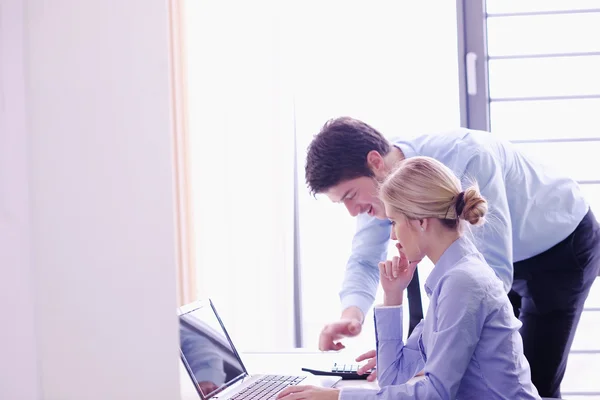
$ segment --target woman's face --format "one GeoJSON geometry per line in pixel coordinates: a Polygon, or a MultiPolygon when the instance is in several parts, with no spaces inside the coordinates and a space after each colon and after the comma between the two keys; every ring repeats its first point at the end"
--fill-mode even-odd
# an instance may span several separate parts
{"type": "Polygon", "coordinates": [[[405,216],[391,211],[385,204],[386,214],[392,223],[391,236],[390,234],[391,239],[398,241],[396,246],[400,252],[404,253],[409,262],[420,262],[425,256],[424,252],[423,233],[422,226],[418,220],[410,220],[405,216]]]}

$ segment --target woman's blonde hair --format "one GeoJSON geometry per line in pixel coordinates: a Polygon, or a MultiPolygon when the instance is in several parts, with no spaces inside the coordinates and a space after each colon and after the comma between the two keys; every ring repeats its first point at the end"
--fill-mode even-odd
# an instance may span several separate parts
{"type": "Polygon", "coordinates": [[[484,223],[484,218],[488,208],[486,200],[482,197],[476,183],[462,192],[460,181],[450,169],[437,160],[427,157],[414,157],[402,161],[397,169],[390,174],[380,187],[379,197],[392,210],[405,216],[409,219],[439,218],[446,227],[454,229],[458,227],[460,219],[466,220],[473,225],[480,225],[484,223]]]}

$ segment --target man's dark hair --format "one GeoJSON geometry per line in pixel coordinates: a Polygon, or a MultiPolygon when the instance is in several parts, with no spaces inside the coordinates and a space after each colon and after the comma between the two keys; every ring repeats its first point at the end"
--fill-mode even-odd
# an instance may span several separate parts
{"type": "Polygon", "coordinates": [[[384,156],[389,153],[391,146],[388,140],[378,131],[364,122],[348,117],[341,117],[327,121],[321,130],[313,139],[308,148],[305,170],[305,178],[309,189],[313,195],[324,192],[343,181],[365,176],[372,177],[373,173],[367,164],[367,156],[370,151],[375,150],[384,156]]]}

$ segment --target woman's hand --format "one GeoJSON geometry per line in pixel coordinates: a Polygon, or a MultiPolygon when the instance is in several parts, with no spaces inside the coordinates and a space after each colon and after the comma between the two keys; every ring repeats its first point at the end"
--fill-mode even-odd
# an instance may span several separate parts
{"type": "Polygon", "coordinates": [[[403,292],[406,288],[412,279],[417,263],[409,263],[403,252],[399,251],[399,256],[395,256],[390,260],[384,261],[379,263],[380,276],[380,280],[385,296],[384,305],[398,305],[402,304],[403,292]]]}
{"type": "MultiPolygon", "coordinates": [[[[355,361],[360,362],[365,360],[369,360],[366,364],[357,369],[357,374],[361,375],[368,372],[376,367],[376,350],[371,350],[357,357],[355,361]]],[[[377,376],[377,371],[373,370],[367,378],[367,381],[372,382],[376,380],[377,376]]]]}
{"type": "Polygon", "coordinates": [[[309,386],[289,386],[283,390],[277,395],[276,399],[295,400],[299,400],[303,399],[310,400],[338,400],[340,390],[338,389],[309,386]]]}

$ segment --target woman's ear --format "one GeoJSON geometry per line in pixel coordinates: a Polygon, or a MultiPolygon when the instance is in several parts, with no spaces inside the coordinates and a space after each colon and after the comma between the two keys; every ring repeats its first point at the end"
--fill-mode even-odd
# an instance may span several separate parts
{"type": "Polygon", "coordinates": [[[424,232],[427,230],[429,220],[430,219],[427,218],[419,220],[420,229],[423,233],[424,232]]]}

